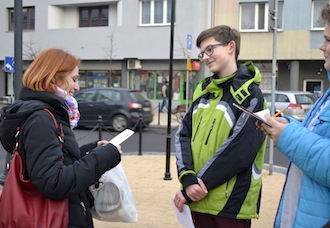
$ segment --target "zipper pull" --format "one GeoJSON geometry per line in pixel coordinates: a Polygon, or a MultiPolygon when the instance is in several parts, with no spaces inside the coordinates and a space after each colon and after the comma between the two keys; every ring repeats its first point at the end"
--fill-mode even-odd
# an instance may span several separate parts
{"type": "Polygon", "coordinates": [[[84,214],[86,217],[86,207],[82,201],[80,203],[83,209],[84,214]]]}

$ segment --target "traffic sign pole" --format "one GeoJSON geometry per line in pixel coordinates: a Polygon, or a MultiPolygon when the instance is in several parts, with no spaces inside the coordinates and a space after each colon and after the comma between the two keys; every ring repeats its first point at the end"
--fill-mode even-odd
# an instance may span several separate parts
{"type": "Polygon", "coordinates": [[[13,72],[10,73],[11,87],[11,102],[9,103],[13,103],[14,101],[14,77],[13,72]]]}
{"type": "Polygon", "coordinates": [[[187,58],[186,75],[186,111],[188,110],[189,96],[189,76],[190,72],[192,69],[190,57],[192,49],[192,35],[188,34],[187,37],[187,58]]]}

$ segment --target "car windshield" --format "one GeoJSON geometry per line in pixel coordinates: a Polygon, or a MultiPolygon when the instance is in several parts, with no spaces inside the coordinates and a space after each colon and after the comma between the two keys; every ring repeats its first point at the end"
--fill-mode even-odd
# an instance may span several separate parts
{"type": "Polygon", "coordinates": [[[314,104],[317,99],[313,94],[299,94],[295,95],[295,96],[297,104],[314,104]]]}
{"type": "Polygon", "coordinates": [[[138,102],[142,102],[146,100],[146,99],[141,92],[135,91],[131,91],[130,90],[129,95],[133,101],[138,102]]]}

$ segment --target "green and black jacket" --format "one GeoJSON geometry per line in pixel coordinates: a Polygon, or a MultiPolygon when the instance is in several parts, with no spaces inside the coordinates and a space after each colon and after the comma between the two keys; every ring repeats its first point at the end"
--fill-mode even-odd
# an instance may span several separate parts
{"type": "Polygon", "coordinates": [[[235,107],[233,103],[241,105],[254,112],[262,110],[266,107],[262,93],[258,86],[261,81],[261,75],[258,69],[250,61],[241,65],[236,73],[220,79],[215,75],[203,79],[197,87],[194,93],[193,102],[186,114],[176,134],[175,141],[178,175],[184,190],[187,186],[197,183],[197,177],[201,178],[205,184],[209,192],[205,198],[197,202],[193,202],[188,205],[192,211],[240,219],[258,218],[261,195],[261,188],[262,182],[261,177],[266,145],[266,138],[262,132],[256,128],[255,119],[243,113],[235,107]]]}

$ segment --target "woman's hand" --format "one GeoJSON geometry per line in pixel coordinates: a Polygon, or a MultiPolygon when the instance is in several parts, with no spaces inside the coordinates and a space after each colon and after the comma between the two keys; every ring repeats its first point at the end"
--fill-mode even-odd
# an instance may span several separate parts
{"type": "Polygon", "coordinates": [[[122,154],[123,152],[120,145],[118,145],[116,146],[119,153],[122,154]]]}
{"type": "Polygon", "coordinates": [[[258,128],[271,138],[275,143],[277,142],[280,135],[284,128],[288,125],[289,121],[286,119],[281,117],[273,118],[266,114],[265,117],[269,125],[265,124],[266,123],[257,122],[257,124],[258,128]]]}
{"type": "Polygon", "coordinates": [[[98,147],[101,146],[105,145],[109,143],[109,141],[105,140],[100,140],[102,141],[98,141],[97,144],[98,147]]]}
{"type": "MultiPolygon", "coordinates": [[[[97,142],[97,146],[101,146],[105,145],[109,143],[110,142],[106,140],[102,140],[97,142]]],[[[116,146],[119,153],[122,154],[123,152],[120,145],[116,146]]]]}

